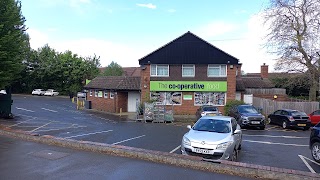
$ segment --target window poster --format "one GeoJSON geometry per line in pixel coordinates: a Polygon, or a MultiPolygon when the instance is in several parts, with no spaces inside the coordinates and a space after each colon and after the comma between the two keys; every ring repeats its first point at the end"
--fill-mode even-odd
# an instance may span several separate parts
{"type": "Polygon", "coordinates": [[[209,92],[210,93],[204,92],[195,92],[194,95],[194,105],[225,105],[225,95],[227,94],[223,93],[209,92]]]}
{"type": "Polygon", "coordinates": [[[168,105],[181,105],[182,101],[182,93],[180,92],[150,92],[151,100],[154,100],[157,104],[168,105]]]}

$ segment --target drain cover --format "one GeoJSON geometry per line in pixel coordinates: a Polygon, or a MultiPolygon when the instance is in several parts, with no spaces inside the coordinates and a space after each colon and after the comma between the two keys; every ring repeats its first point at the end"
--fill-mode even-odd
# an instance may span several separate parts
{"type": "Polygon", "coordinates": [[[54,160],[62,158],[69,155],[69,153],[57,152],[58,151],[47,150],[44,150],[37,152],[31,154],[34,156],[43,158],[51,160],[54,160]]]}

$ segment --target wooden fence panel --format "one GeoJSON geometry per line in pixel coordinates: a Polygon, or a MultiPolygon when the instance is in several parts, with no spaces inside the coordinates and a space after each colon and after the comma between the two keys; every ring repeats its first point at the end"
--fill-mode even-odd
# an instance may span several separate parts
{"type": "Polygon", "coordinates": [[[252,89],[248,88],[247,90],[246,88],[246,93],[249,94],[264,94],[279,95],[285,95],[286,93],[286,89],[279,88],[265,89],[252,89]]]}
{"type": "Polygon", "coordinates": [[[262,108],[263,114],[267,115],[270,114],[279,109],[294,109],[302,111],[308,114],[314,111],[319,109],[319,102],[293,102],[281,101],[277,101],[266,99],[255,97],[253,99],[253,105],[258,108],[262,108]]]}

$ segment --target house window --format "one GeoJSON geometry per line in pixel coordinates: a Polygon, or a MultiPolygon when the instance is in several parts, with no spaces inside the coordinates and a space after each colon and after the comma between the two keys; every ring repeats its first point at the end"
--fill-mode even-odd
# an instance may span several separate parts
{"type": "Polygon", "coordinates": [[[98,93],[98,97],[103,97],[103,91],[99,91],[98,93]]]}
{"type": "Polygon", "coordinates": [[[91,97],[93,94],[91,89],[89,92],[91,97]]]}
{"type": "Polygon", "coordinates": [[[194,95],[194,104],[195,106],[204,105],[217,105],[217,106],[221,105],[225,105],[225,100],[226,102],[225,96],[226,98],[226,93],[222,92],[195,92],[194,95]]]}
{"type": "Polygon", "coordinates": [[[222,77],[226,76],[226,65],[208,65],[208,77],[222,77]]]}
{"type": "Polygon", "coordinates": [[[165,105],[181,105],[182,101],[182,92],[150,92],[150,99],[156,103],[158,104],[165,105]]]}
{"type": "Polygon", "coordinates": [[[194,77],[195,75],[195,66],[193,65],[182,65],[182,77],[194,77]]]}
{"type": "Polygon", "coordinates": [[[108,98],[108,91],[104,91],[104,98],[108,98]]]}
{"type": "Polygon", "coordinates": [[[114,92],[110,92],[110,99],[114,99],[114,92]]]}
{"type": "Polygon", "coordinates": [[[150,72],[151,76],[161,76],[168,77],[169,75],[169,65],[151,65],[151,70],[150,72]]]}
{"type": "Polygon", "coordinates": [[[98,90],[95,90],[95,97],[98,97],[98,90]]]}

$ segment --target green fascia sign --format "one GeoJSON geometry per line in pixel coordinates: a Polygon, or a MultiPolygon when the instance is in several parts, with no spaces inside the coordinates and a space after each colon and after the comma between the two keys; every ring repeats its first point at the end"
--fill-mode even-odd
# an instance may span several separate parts
{"type": "Polygon", "coordinates": [[[203,92],[201,91],[208,92],[226,92],[227,90],[227,82],[225,81],[150,81],[150,91],[192,91],[203,92]]]}

